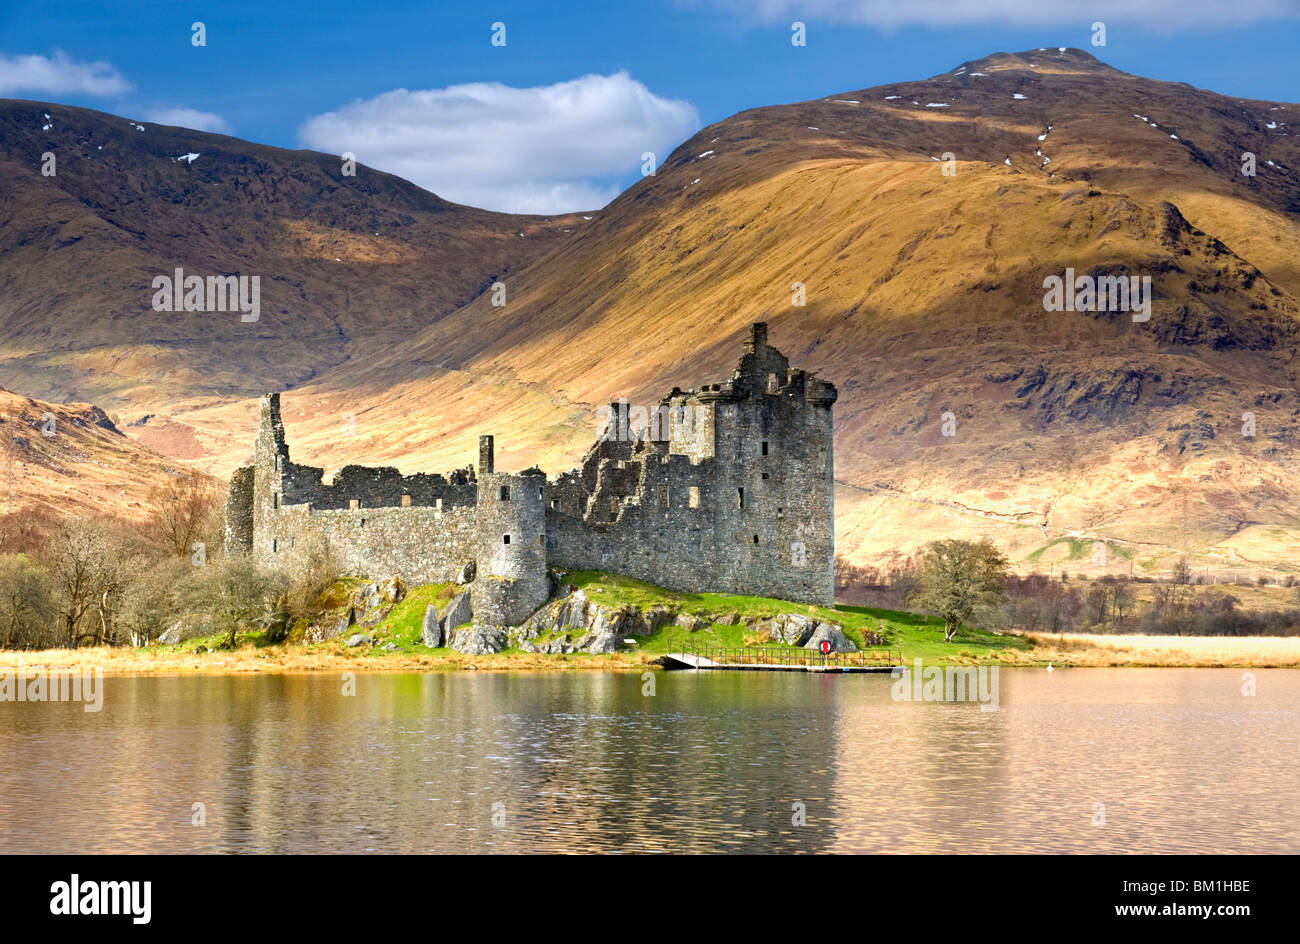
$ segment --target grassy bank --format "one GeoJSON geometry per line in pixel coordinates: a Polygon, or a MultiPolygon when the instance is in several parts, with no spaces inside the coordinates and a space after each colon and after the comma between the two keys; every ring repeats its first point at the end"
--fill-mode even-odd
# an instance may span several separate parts
{"type": "Polygon", "coordinates": [[[847,636],[862,646],[865,632],[884,635],[888,648],[899,650],[906,664],[919,657],[929,664],[996,664],[1014,666],[1202,666],[1300,667],[1300,638],[1031,635],[999,635],[972,627],[962,630],[952,643],[944,642],[941,621],[911,613],[857,606],[819,607],[766,598],[733,595],[675,593],[629,578],[593,571],[568,573],[564,582],[580,587],[593,602],[608,607],[665,605],[684,613],[711,620],[693,632],[671,623],[653,635],[637,637],[621,652],[606,655],[529,653],[516,648],[478,657],[420,644],[420,626],[428,603],[442,607],[456,591],[455,585],[437,584],[413,588],[378,624],[368,629],[355,627],[333,639],[318,643],[277,643],[269,643],[261,632],[238,633],[235,649],[223,648],[224,634],[137,649],[101,647],[72,650],[0,652],[0,665],[99,666],[108,674],[168,674],[373,671],[412,672],[477,670],[642,670],[661,654],[695,646],[790,648],[761,640],[744,622],[791,612],[842,625],[847,636]],[[353,631],[367,633],[376,640],[370,647],[346,648],[345,641],[353,631]],[[739,618],[732,626],[716,622],[730,613],[739,618]]]}

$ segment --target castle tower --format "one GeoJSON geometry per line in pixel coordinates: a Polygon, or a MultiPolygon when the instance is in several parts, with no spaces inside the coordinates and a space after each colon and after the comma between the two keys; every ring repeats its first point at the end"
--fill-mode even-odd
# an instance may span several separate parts
{"type": "Polygon", "coordinates": [[[834,386],[800,369],[792,369],[787,358],[767,343],[767,324],[754,323],[744,344],[740,363],[729,382],[713,385],[700,393],[700,398],[713,406],[715,470],[714,552],[729,563],[728,585],[761,588],[763,595],[833,605],[834,503],[832,407],[838,395],[834,386]]]}
{"type": "Polygon", "coordinates": [[[473,609],[477,619],[499,625],[518,625],[548,600],[548,591],[545,502],[546,480],[543,474],[509,474],[494,472],[493,437],[484,435],[480,440],[480,455],[477,479],[477,576],[472,588],[473,609]]]}
{"type": "Polygon", "coordinates": [[[269,560],[276,551],[270,521],[284,502],[283,484],[289,461],[289,451],[286,444],[280,409],[280,394],[264,394],[259,400],[259,430],[255,441],[252,492],[252,520],[253,536],[251,547],[255,556],[262,560],[269,560]]]}

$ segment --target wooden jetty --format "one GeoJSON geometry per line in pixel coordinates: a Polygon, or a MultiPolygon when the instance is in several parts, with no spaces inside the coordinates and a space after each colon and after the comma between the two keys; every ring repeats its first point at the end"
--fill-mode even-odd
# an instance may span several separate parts
{"type": "Polygon", "coordinates": [[[901,649],[868,649],[855,652],[824,654],[818,651],[778,649],[755,647],[732,648],[714,647],[694,647],[687,651],[668,653],[655,661],[667,670],[794,671],[832,673],[887,673],[902,665],[901,649]]]}

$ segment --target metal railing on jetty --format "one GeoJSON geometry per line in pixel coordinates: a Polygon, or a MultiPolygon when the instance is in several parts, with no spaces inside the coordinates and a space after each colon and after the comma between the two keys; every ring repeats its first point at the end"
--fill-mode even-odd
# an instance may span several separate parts
{"type": "Polygon", "coordinates": [[[878,667],[902,666],[902,650],[891,648],[870,648],[852,652],[833,652],[824,654],[816,650],[761,647],[721,647],[692,645],[682,649],[683,653],[724,665],[767,665],[828,667],[847,666],[878,667]]]}

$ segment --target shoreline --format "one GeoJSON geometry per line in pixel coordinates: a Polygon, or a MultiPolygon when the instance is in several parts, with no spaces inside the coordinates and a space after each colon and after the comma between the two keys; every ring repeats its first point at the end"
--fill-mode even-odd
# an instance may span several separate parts
{"type": "MultiPolygon", "coordinates": [[[[333,647],[260,646],[247,643],[234,650],[195,651],[160,647],[141,649],[99,646],[80,649],[0,650],[0,669],[19,666],[47,668],[99,667],[106,676],[168,675],[311,674],[328,672],[417,673],[464,671],[642,671],[664,671],[652,662],[662,654],[656,651],[638,650],[601,655],[510,652],[477,656],[458,653],[359,651],[333,647]]],[[[971,655],[959,652],[942,659],[924,658],[927,665],[989,665],[1010,668],[1179,668],[1300,668],[1300,637],[1170,637],[1027,633],[1019,635],[1032,647],[971,655]]],[[[903,664],[910,667],[921,654],[903,649],[903,664]]]]}

